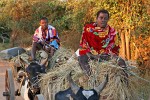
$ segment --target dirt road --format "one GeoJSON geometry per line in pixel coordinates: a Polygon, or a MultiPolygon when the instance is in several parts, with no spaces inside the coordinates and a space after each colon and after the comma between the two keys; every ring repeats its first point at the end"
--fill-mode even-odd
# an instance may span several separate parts
{"type": "MultiPolygon", "coordinates": [[[[6,69],[11,68],[10,65],[11,67],[11,63],[8,63],[10,62],[0,60],[0,100],[6,100],[4,96],[3,98],[3,93],[5,90],[5,75],[6,69]]],[[[20,97],[16,97],[16,100],[24,100],[20,97]]],[[[15,85],[15,87],[16,87],[16,86],[15,85]]]]}

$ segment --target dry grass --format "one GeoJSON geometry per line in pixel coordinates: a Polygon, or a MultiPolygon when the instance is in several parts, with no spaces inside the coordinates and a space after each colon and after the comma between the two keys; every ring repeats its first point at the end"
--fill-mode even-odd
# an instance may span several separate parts
{"type": "Polygon", "coordinates": [[[15,30],[11,33],[11,37],[10,42],[11,40],[10,44],[12,47],[16,46],[27,47],[32,45],[32,35],[31,35],[28,33],[24,31],[15,30]]]}
{"type": "Polygon", "coordinates": [[[60,34],[60,37],[61,43],[64,47],[71,48],[71,49],[75,50],[79,48],[79,43],[81,36],[81,32],[76,31],[78,30],[73,30],[71,31],[65,31],[61,33],[63,34],[60,34]]]}
{"type": "MultiPolygon", "coordinates": [[[[69,84],[66,78],[67,78],[68,73],[70,73],[70,71],[73,71],[73,78],[78,84],[78,85],[82,86],[86,89],[90,89],[94,87],[94,86],[98,86],[102,81],[105,74],[108,73],[109,77],[109,81],[106,87],[102,92],[101,94],[101,98],[107,98],[107,100],[109,100],[112,98],[115,100],[140,100],[145,97],[142,96],[142,91],[141,93],[138,89],[138,87],[142,85],[138,83],[140,78],[140,81],[141,79],[143,83],[146,83],[143,78],[141,78],[130,69],[126,70],[122,69],[117,65],[113,59],[110,61],[109,62],[105,61],[100,63],[96,61],[90,61],[90,65],[92,70],[92,75],[89,77],[85,77],[85,76],[80,68],[80,67],[78,64],[78,62],[74,55],[72,56],[71,52],[67,50],[63,49],[61,52],[61,50],[57,52],[57,57],[54,56],[53,62],[58,59],[57,58],[63,59],[58,62],[60,63],[51,63],[53,64],[53,68],[50,69],[47,73],[48,74],[43,75],[41,79],[41,90],[47,100],[54,100],[54,97],[55,93],[61,90],[68,88],[69,84]],[[129,77],[126,77],[125,73],[129,73],[129,77]],[[65,59],[68,58],[70,59],[65,59]],[[59,54],[59,58],[58,56],[59,54]]],[[[148,92],[144,94],[148,96],[148,92]]],[[[147,84],[149,85],[148,81],[147,84]]]]}
{"type": "MultiPolygon", "coordinates": [[[[90,61],[89,63],[91,67],[92,71],[92,75],[89,77],[83,74],[82,70],[81,70],[76,57],[71,49],[66,49],[61,47],[60,49],[56,51],[55,55],[53,57],[50,61],[49,69],[46,74],[42,75],[42,77],[39,81],[41,82],[41,90],[44,95],[46,100],[54,100],[54,97],[55,93],[61,90],[67,89],[69,86],[69,84],[67,80],[67,75],[72,71],[73,71],[72,76],[73,80],[80,86],[82,86],[86,89],[90,89],[94,87],[99,85],[103,80],[105,74],[108,73],[109,77],[109,81],[106,87],[102,92],[101,95],[101,99],[104,99],[109,100],[113,98],[115,100],[148,100],[148,99],[150,92],[150,82],[147,80],[150,80],[149,74],[145,74],[145,76],[139,77],[141,72],[136,68],[138,67],[133,67],[134,62],[127,62],[128,66],[128,67],[127,71],[121,68],[117,65],[116,64],[115,60],[113,59],[109,61],[97,62],[99,61],[90,61]],[[125,73],[128,73],[129,77],[128,76],[127,78],[125,73]]],[[[28,63],[28,58],[29,58],[27,54],[23,54],[18,56],[11,59],[11,63],[12,62],[19,66],[23,65],[19,58],[19,57],[24,61],[28,63]]]]}

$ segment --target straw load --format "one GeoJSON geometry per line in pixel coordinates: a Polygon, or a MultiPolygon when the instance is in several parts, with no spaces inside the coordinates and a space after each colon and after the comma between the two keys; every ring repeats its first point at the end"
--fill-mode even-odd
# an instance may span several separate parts
{"type": "MultiPolygon", "coordinates": [[[[123,69],[117,65],[115,60],[113,59],[109,61],[104,61],[100,62],[92,60],[89,63],[91,67],[92,73],[92,75],[88,77],[84,74],[79,65],[78,60],[76,56],[72,50],[63,48],[61,47],[60,49],[56,51],[55,55],[50,59],[48,61],[47,73],[43,75],[42,76],[39,81],[41,86],[41,93],[44,95],[46,100],[54,100],[54,97],[57,92],[63,90],[67,89],[69,87],[69,83],[67,79],[68,74],[72,71],[72,77],[74,81],[79,85],[77,86],[83,86],[85,90],[86,89],[92,89],[92,88],[97,86],[103,81],[105,73],[109,75],[109,80],[106,87],[105,88],[100,95],[101,95],[101,100],[112,100],[110,99],[117,100],[142,100],[140,99],[147,100],[142,98],[144,98],[144,96],[148,97],[150,93],[150,87],[150,82],[138,76],[136,73],[139,70],[135,67],[131,67],[131,62],[126,62],[128,66],[128,68],[127,69],[123,69]],[[145,88],[145,90],[142,89],[144,88],[138,88],[140,87],[144,87],[144,85],[149,87],[149,88],[145,88]]],[[[29,55],[27,53],[23,53],[23,54],[17,56],[11,59],[11,63],[12,61],[14,63],[13,68],[15,68],[18,66],[22,67],[24,69],[26,64],[30,63],[29,59],[29,55]]],[[[42,51],[39,51],[36,56],[40,59],[47,59],[47,55],[42,51]]]]}
{"type": "Polygon", "coordinates": [[[72,76],[73,80],[79,85],[77,86],[82,86],[86,89],[91,89],[100,84],[104,78],[104,75],[107,74],[109,75],[109,80],[107,85],[100,95],[101,95],[101,100],[141,100],[141,98],[142,98],[138,92],[137,88],[139,84],[138,85],[138,81],[139,77],[131,70],[135,70],[130,67],[126,69],[123,69],[117,65],[115,60],[113,59],[109,61],[105,61],[101,62],[91,60],[89,63],[91,67],[92,73],[92,75],[88,77],[87,76],[83,74],[83,72],[80,67],[78,61],[76,57],[72,52],[71,50],[67,50],[63,48],[60,48],[55,54],[53,58],[51,60],[51,67],[47,72],[46,74],[42,75],[41,80],[40,78],[41,84],[41,91],[43,95],[44,95],[46,100],[54,100],[54,97],[57,92],[63,90],[67,89],[69,86],[67,79],[68,74],[72,71],[73,75],[72,76]]]}

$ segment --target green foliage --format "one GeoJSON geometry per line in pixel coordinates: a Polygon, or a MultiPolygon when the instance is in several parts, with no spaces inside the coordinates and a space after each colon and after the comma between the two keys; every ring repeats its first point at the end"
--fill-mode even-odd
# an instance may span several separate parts
{"type": "Polygon", "coordinates": [[[5,44],[0,43],[0,51],[5,49],[8,48],[9,48],[9,43],[3,43],[5,44]]]}
{"type": "MultiPolygon", "coordinates": [[[[61,38],[65,37],[66,35],[70,38],[67,39],[72,39],[73,34],[78,34],[78,38],[79,37],[81,36],[82,28],[83,27],[85,23],[93,22],[96,21],[96,12],[101,9],[105,9],[109,11],[111,16],[109,23],[112,26],[121,34],[124,34],[126,31],[132,35],[129,36],[137,36],[137,37],[141,34],[148,36],[150,35],[149,30],[150,17],[147,12],[148,6],[148,0],[142,1],[144,0],[121,0],[123,1],[117,0],[103,0],[99,1],[95,0],[68,0],[67,2],[63,2],[58,0],[43,0],[45,1],[40,0],[36,1],[37,0],[28,0],[24,1],[16,0],[16,2],[13,1],[15,0],[11,0],[7,1],[3,0],[0,2],[0,6],[3,8],[2,13],[0,17],[0,25],[2,24],[4,25],[0,27],[7,27],[7,28],[12,30],[12,34],[15,33],[15,30],[20,30],[20,34],[25,32],[32,35],[33,34],[35,29],[39,26],[39,19],[43,16],[44,16],[48,17],[49,21],[49,23],[56,27],[59,33],[61,38]]],[[[77,40],[71,41],[77,46],[70,46],[68,47],[73,47],[73,49],[77,49],[78,45],[78,40],[80,39],[75,39],[77,40]]],[[[65,45],[68,46],[67,42],[65,45]]],[[[61,41],[65,41],[67,40],[63,40],[61,41]]]]}

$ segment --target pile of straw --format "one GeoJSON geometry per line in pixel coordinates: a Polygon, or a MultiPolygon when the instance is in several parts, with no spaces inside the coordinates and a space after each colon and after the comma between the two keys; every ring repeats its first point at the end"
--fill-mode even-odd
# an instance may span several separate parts
{"type": "MultiPolygon", "coordinates": [[[[109,81],[107,85],[101,94],[101,99],[104,100],[108,100],[112,99],[117,100],[140,100],[144,98],[142,93],[142,91],[140,95],[138,88],[142,85],[140,84],[139,83],[139,78],[143,83],[143,79],[145,83],[146,81],[146,85],[150,85],[148,81],[140,77],[134,72],[138,68],[131,69],[131,67],[126,68],[128,69],[123,69],[117,65],[115,60],[113,59],[109,61],[98,62],[98,61],[91,60],[89,63],[91,67],[92,74],[89,78],[84,74],[79,65],[77,58],[72,50],[69,50],[64,48],[60,48],[60,49],[56,51],[54,55],[49,61],[48,69],[46,74],[42,75],[41,79],[39,80],[41,84],[41,91],[43,95],[44,95],[46,100],[54,100],[55,93],[59,91],[67,89],[69,86],[67,79],[68,74],[72,71],[72,77],[75,82],[80,86],[82,86],[86,89],[91,89],[96,86],[97,86],[103,81],[105,73],[109,75],[109,81]],[[128,75],[128,77],[126,77],[126,72],[128,75]]],[[[13,66],[21,66],[24,70],[25,64],[25,63],[29,63],[28,58],[29,60],[29,56],[25,53],[20,55],[19,55],[10,60],[16,65],[13,66]]],[[[148,96],[148,92],[150,95],[150,91],[148,91],[143,94],[148,96]]],[[[129,63],[131,62],[126,62],[129,63]]]]}
{"type": "Polygon", "coordinates": [[[50,63],[48,67],[51,69],[51,68],[64,64],[62,63],[66,63],[69,59],[72,59],[73,55],[73,51],[70,49],[68,49],[68,50],[62,47],[57,50],[56,51],[54,55],[50,60],[49,58],[49,63],[50,63]]]}
{"type": "Polygon", "coordinates": [[[71,50],[67,50],[63,48],[60,48],[60,49],[56,51],[54,55],[50,61],[50,66],[49,64],[50,69],[48,70],[47,74],[43,75],[41,78],[41,90],[44,95],[46,99],[47,100],[54,100],[54,97],[55,93],[61,90],[63,90],[67,88],[68,87],[68,83],[66,79],[67,76],[70,71],[74,70],[76,75],[82,74],[82,70],[80,68],[78,64],[78,62],[79,61],[75,60],[75,56],[72,55],[72,51],[71,50]]]}
{"type": "Polygon", "coordinates": [[[141,100],[140,96],[136,88],[137,88],[138,84],[137,85],[138,80],[135,73],[130,69],[123,69],[117,65],[114,59],[113,59],[109,61],[97,62],[99,61],[90,61],[89,63],[91,67],[92,71],[92,75],[89,77],[88,77],[85,75],[83,73],[78,63],[78,61],[75,56],[76,55],[72,55],[71,51],[65,49],[61,49],[57,51],[52,59],[51,64],[52,64],[51,67],[54,66],[48,72],[41,77],[41,91],[43,95],[44,95],[46,100],[54,100],[54,97],[55,93],[61,90],[67,89],[69,86],[69,84],[67,80],[67,75],[72,71],[73,71],[73,75],[72,77],[75,82],[80,86],[82,86],[86,89],[90,89],[94,87],[94,86],[98,86],[103,80],[104,79],[104,75],[107,74],[109,75],[109,81],[107,85],[101,94],[101,99],[105,99],[108,100],[112,99],[117,100],[141,100]],[[56,61],[59,58],[60,59],[58,64],[57,61],[56,61]],[[127,78],[126,76],[126,72],[129,76],[127,78]]]}

